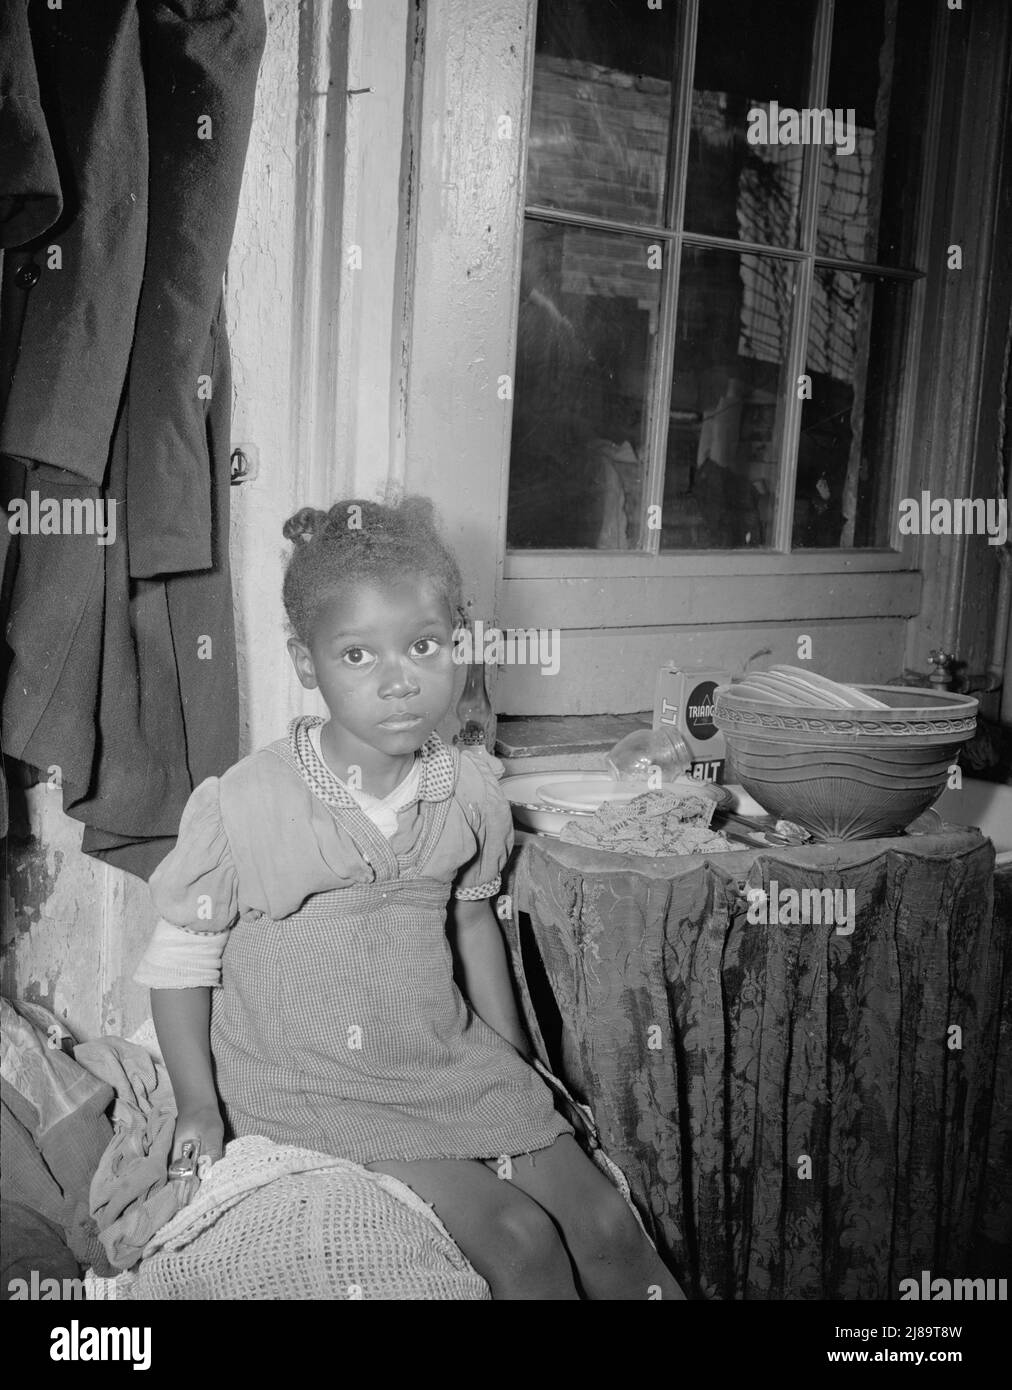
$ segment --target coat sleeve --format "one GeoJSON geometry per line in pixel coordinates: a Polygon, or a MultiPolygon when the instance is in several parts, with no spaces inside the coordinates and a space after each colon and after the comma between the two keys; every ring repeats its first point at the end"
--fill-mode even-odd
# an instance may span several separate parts
{"type": "Polygon", "coordinates": [[[0,248],[17,247],[41,235],[58,220],[63,205],[61,186],[51,139],[41,102],[38,78],[28,18],[28,0],[6,0],[0,7],[0,148],[5,152],[0,164],[0,248]]]}
{"type": "Polygon", "coordinates": [[[475,852],[460,871],[454,884],[454,897],[459,900],[470,901],[490,898],[499,892],[502,873],[514,844],[513,822],[508,801],[498,783],[495,770],[497,763],[481,750],[465,749],[461,753],[461,764],[456,795],[464,810],[474,838],[475,852]]]}

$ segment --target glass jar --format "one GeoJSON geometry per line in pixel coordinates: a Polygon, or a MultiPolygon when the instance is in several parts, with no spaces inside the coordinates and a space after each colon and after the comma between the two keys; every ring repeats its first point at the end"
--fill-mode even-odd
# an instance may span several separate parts
{"type": "Polygon", "coordinates": [[[692,754],[686,742],[677,729],[666,726],[658,729],[634,731],[618,741],[604,760],[612,777],[621,782],[641,782],[648,788],[656,789],[688,774],[692,763],[692,754]]]}

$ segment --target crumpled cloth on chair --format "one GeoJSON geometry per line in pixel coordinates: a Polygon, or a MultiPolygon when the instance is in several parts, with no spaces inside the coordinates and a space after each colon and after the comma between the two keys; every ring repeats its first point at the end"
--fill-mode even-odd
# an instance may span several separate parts
{"type": "Polygon", "coordinates": [[[180,1200],[176,1188],[168,1183],[167,1176],[177,1109],[165,1066],[151,1057],[142,1047],[117,1037],[105,1037],[76,1046],[73,1056],[89,1073],[112,1086],[116,1098],[113,1113],[113,1137],[101,1158],[90,1188],[90,1209],[99,1229],[99,1239],[112,1266],[123,1271],[136,1264],[150,1238],[179,1210],[180,1200]]]}
{"type": "MultiPolygon", "coordinates": [[[[82,1067],[64,1048],[71,1036],[66,1025],[45,1007],[25,1001],[0,1001],[0,1193],[13,1222],[18,1206],[36,1212],[47,1224],[63,1230],[67,1246],[81,1265],[103,1264],[102,1248],[88,1207],[91,1179],[113,1133],[105,1112],[113,1099],[113,1090],[82,1067]]],[[[15,1238],[4,1226],[4,1248],[15,1238]]]]}

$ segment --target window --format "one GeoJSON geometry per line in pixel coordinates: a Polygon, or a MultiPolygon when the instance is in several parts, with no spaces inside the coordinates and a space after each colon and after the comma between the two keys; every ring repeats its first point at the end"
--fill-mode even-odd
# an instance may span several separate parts
{"type": "Polygon", "coordinates": [[[924,193],[932,44],[931,9],[918,0],[685,0],[650,10],[642,0],[539,0],[527,146],[527,176],[506,536],[509,551],[566,550],[657,553],[714,550],[888,549],[891,544],[912,377],[908,367],[924,193]]]}

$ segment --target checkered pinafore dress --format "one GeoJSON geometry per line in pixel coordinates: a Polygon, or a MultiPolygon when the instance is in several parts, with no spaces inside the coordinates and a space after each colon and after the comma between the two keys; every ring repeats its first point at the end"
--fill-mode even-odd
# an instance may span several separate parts
{"type": "MultiPolygon", "coordinates": [[[[421,830],[407,854],[399,855],[314,751],[305,722],[294,727],[291,745],[274,745],[343,827],[374,874],[373,881],[314,894],[296,912],[278,921],[258,911],[246,911],[233,926],[222,962],[222,988],[213,995],[211,1037],[218,1089],[229,1126],[236,1136],[257,1135],[360,1162],[443,1158],[488,1158],[525,1153],[546,1147],[572,1127],[554,1108],[550,1092],[532,1068],[468,1007],[454,982],[445,918],[452,882],[426,877],[426,865],[443,829],[451,799],[421,801],[421,830]]],[[[455,783],[459,754],[440,745],[442,761],[435,770],[455,783]]]]}

